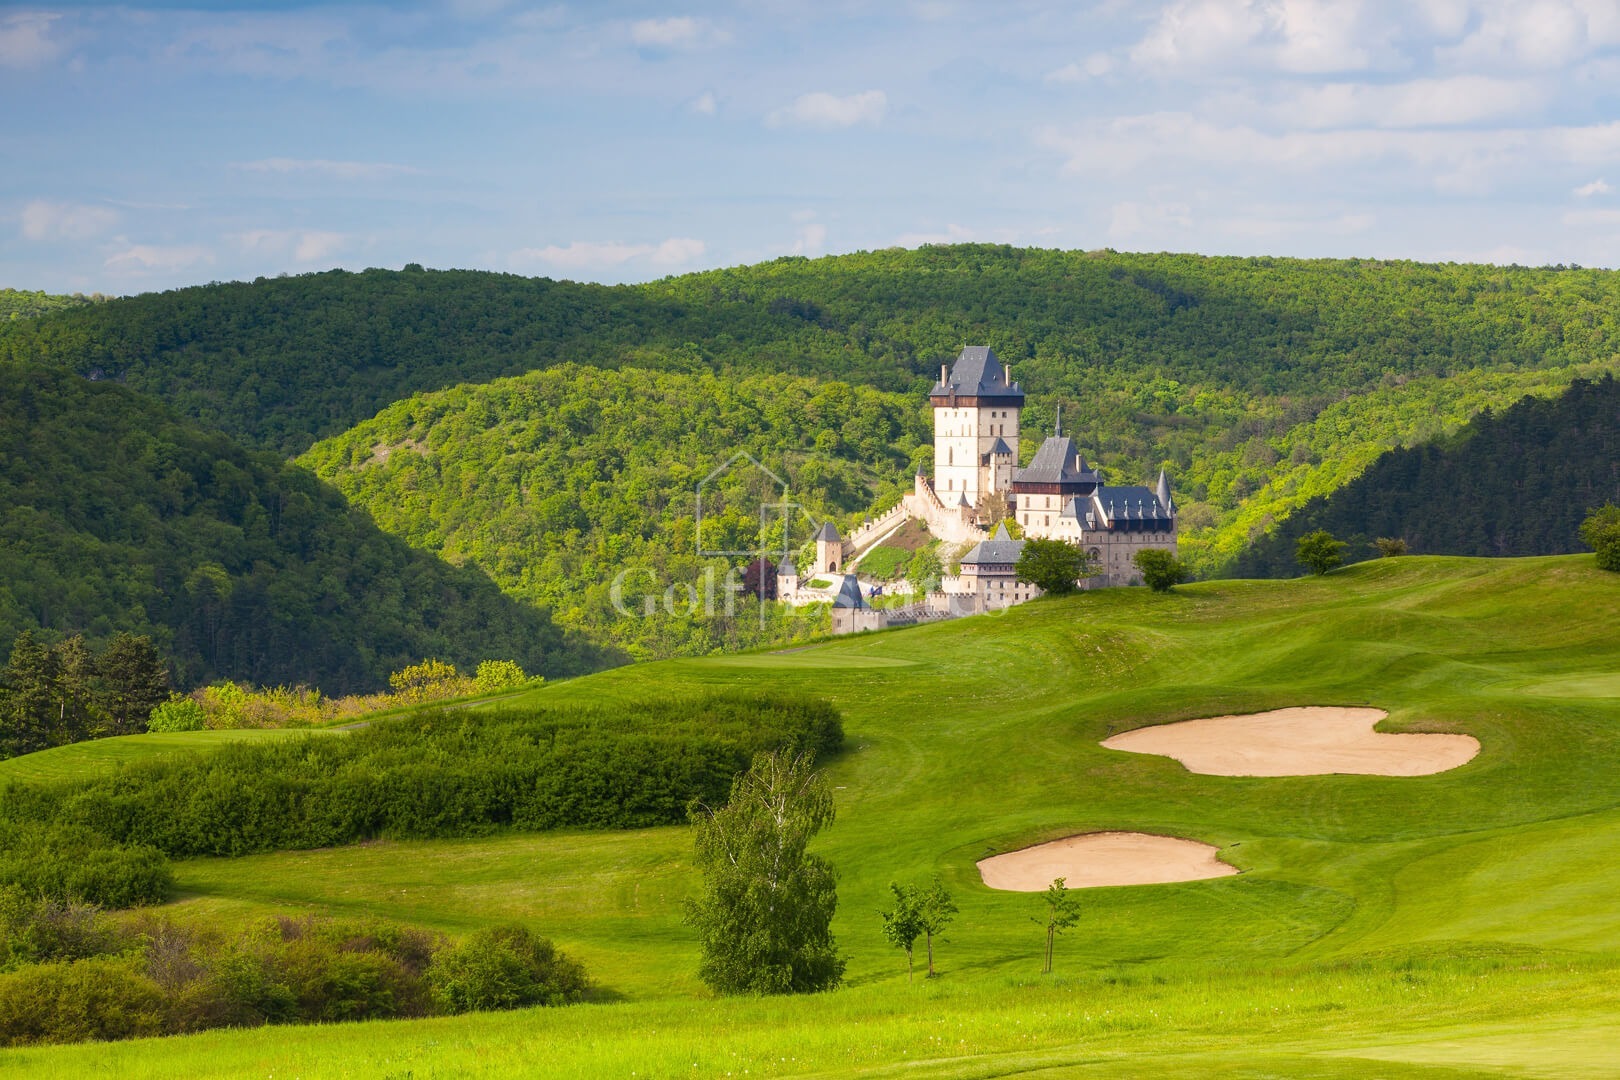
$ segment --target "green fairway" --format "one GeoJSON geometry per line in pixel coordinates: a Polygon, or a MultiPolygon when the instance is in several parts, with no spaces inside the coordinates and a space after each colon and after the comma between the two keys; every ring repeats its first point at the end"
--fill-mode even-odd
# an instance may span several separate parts
{"type": "Polygon", "coordinates": [[[563,1075],[882,1074],[986,1076],[1050,1069],[1053,1075],[1320,1076],[1601,1075],[1620,1012],[1620,704],[1604,696],[1526,691],[1620,668],[1620,579],[1573,557],[1526,560],[1394,558],[1296,582],[1205,582],[1165,595],[1123,588],[1027,605],[1004,614],[827,642],[801,651],[636,665],[544,688],[530,700],[602,704],[736,687],[807,690],[832,698],[845,714],[849,748],[828,767],[840,818],[817,844],[839,873],[838,942],[850,959],[846,989],[797,1001],[712,1001],[695,980],[696,938],[681,922],[681,900],[693,890],[688,829],[497,836],[465,841],[390,843],[177,864],[177,914],[225,921],[284,911],[369,912],[454,932],[521,918],[582,959],[600,985],[602,1003],[561,1010],[347,1027],[208,1034],[153,1043],[4,1052],[0,1067],[33,1074],[499,1075],[506,1069],[563,1075]],[[1104,750],[1098,742],[1130,727],[1196,717],[1313,704],[1373,705],[1391,713],[1381,730],[1465,732],[1481,740],[1480,756],[1454,771],[1414,779],[1346,775],[1258,778],[1193,775],[1169,758],[1104,750]],[[1058,941],[1056,978],[1041,978],[1037,897],[985,889],[973,864],[983,856],[1075,832],[1134,829],[1213,842],[1242,875],[1194,883],[1087,890],[1080,925],[1058,941]],[[939,949],[941,980],[906,984],[904,960],[877,933],[889,880],[916,881],[939,873],[962,909],[939,949]]]}
{"type": "Polygon", "coordinates": [[[303,735],[320,729],[237,729],[216,731],[174,732],[120,736],[60,746],[0,762],[0,781],[37,782],[67,779],[111,771],[120,765],[176,753],[212,749],[229,742],[275,739],[303,735]]]}

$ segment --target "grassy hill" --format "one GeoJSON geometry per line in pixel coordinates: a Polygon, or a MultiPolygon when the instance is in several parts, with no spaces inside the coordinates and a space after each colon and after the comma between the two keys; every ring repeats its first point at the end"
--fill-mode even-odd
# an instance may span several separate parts
{"type": "Polygon", "coordinates": [[[1302,571],[1294,557],[1298,537],[1322,528],[1347,541],[1346,558],[1353,561],[1373,556],[1377,537],[1400,537],[1416,552],[1487,556],[1566,553],[1585,550],[1577,529],[1591,508],[1620,499],[1620,383],[1607,376],[1594,382],[1579,380],[1555,400],[1529,398],[1504,410],[1482,414],[1453,436],[1420,446],[1390,451],[1348,485],[1308,503],[1270,534],[1252,544],[1231,567],[1232,576],[1287,576],[1302,571]]]}
{"type": "Polygon", "coordinates": [[[840,818],[817,845],[839,872],[838,940],[850,957],[848,989],[798,1000],[712,1001],[695,985],[695,939],[681,921],[681,901],[692,889],[687,828],[390,844],[179,863],[180,915],[231,922],[288,912],[361,910],[457,932],[515,916],[581,957],[616,1003],[451,1020],[219,1033],[168,1041],[0,1052],[0,1069],[33,1076],[273,1073],[502,1075],[515,1069],[557,1075],[1013,1075],[1046,1069],[1100,1076],[1603,1076],[1620,1050],[1620,871],[1620,581],[1582,556],[1516,560],[1408,558],[1365,563],[1317,579],[1204,582],[1165,596],[1123,589],[1031,604],[1000,615],[827,642],[805,649],[636,665],[546,688],[547,701],[604,705],[738,687],[815,691],[841,707],[851,748],[829,767],[840,818]],[[1099,740],[1126,728],[1198,716],[1316,703],[1387,708],[1389,730],[1469,732],[1483,747],[1466,767],[1424,778],[1329,776],[1266,779],[1193,775],[1171,760],[1102,750],[1099,740]],[[1041,977],[1036,897],[984,889],[973,864],[984,855],[1080,831],[1133,828],[1214,842],[1242,875],[1188,884],[1087,890],[1081,926],[1059,940],[1056,976],[1041,977]],[[963,910],[940,950],[941,980],[906,984],[903,959],[877,933],[888,882],[941,874],[963,910]]]}
{"type": "Polygon", "coordinates": [[[775,262],[614,288],[461,271],[341,272],[185,289],[53,313],[0,330],[0,359],[49,362],[84,374],[118,378],[254,445],[294,454],[415,394],[564,364],[726,375],[785,374],[840,380],[921,398],[938,367],[967,341],[990,343],[1010,362],[1032,397],[1028,424],[1039,432],[1062,402],[1083,449],[1122,482],[1141,481],[1166,463],[1178,481],[1191,557],[1205,570],[1225,565],[1249,542],[1309,499],[1344,486],[1387,448],[1419,443],[1458,427],[1479,410],[1561,390],[1573,378],[1614,368],[1620,277],[1611,272],[1345,260],[1290,260],[1063,252],[968,245],[775,262]]]}
{"type": "Polygon", "coordinates": [[[390,672],[434,654],[465,665],[491,656],[517,659],[532,671],[569,675],[603,663],[601,653],[553,625],[544,612],[509,599],[476,567],[454,567],[385,533],[310,472],[176,417],[166,406],[117,384],[91,382],[57,368],[0,364],[0,642],[29,627],[102,638],[120,630],[151,634],[174,663],[183,686],[222,676],[265,684],[313,683],[331,694],[378,688],[390,672]]]}

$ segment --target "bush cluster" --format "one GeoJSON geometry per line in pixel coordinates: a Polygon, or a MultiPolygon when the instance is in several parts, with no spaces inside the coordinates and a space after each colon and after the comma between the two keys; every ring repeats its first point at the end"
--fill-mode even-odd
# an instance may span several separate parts
{"type": "Polygon", "coordinates": [[[0,885],[13,882],[45,895],[85,899],[116,907],[162,900],[169,881],[163,857],[234,856],[267,851],[323,847],[375,838],[418,839],[474,836],[505,828],[538,831],[563,827],[634,828],[682,822],[690,800],[723,801],[732,781],[758,751],[784,749],[826,755],[842,745],[841,718],[828,703],[816,699],[747,695],[722,695],[602,709],[560,708],[479,712],[428,712],[382,721],[346,736],[318,735],[269,743],[227,745],[213,752],[136,763],[108,776],[48,785],[12,785],[0,791],[0,885]]]}
{"type": "Polygon", "coordinates": [[[232,934],[198,929],[150,915],[116,920],[89,906],[27,898],[19,889],[0,889],[0,932],[4,933],[0,982],[0,1046],[185,1033],[215,1028],[407,1017],[580,1001],[589,986],[583,967],[523,926],[511,925],[480,931],[459,944],[420,930],[381,921],[275,918],[253,923],[232,934]]]}

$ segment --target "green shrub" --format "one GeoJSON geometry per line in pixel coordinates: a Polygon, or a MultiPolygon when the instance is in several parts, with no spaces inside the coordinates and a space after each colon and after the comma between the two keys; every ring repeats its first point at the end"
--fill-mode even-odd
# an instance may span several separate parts
{"type": "Polygon", "coordinates": [[[130,959],[98,958],[73,962],[33,965],[0,977],[0,1043],[10,1046],[127,1038],[159,1034],[164,1030],[164,996],[160,987],[137,971],[138,962],[130,959]]]}
{"type": "MultiPolygon", "coordinates": [[[[508,660],[485,660],[478,665],[474,681],[476,689],[483,693],[490,693],[522,686],[532,680],[518,663],[508,660]]],[[[543,682],[543,678],[537,677],[532,681],[543,682]]]]}
{"type": "Polygon", "coordinates": [[[1620,509],[1607,502],[1604,506],[1591,510],[1580,527],[1580,534],[1584,543],[1595,551],[1597,564],[1602,569],[1610,571],[1620,571],[1620,509]]]}
{"type": "Polygon", "coordinates": [[[0,970],[10,970],[26,964],[80,959],[119,952],[123,944],[116,929],[96,905],[74,900],[64,900],[31,895],[15,885],[0,886],[0,970]]]}
{"type": "MultiPolygon", "coordinates": [[[[115,908],[163,902],[172,886],[172,873],[163,854],[151,845],[122,838],[115,840],[83,826],[71,823],[47,825],[37,821],[0,822],[0,886],[13,886],[30,895],[63,900],[74,900],[115,908]]],[[[8,804],[2,810],[13,811],[16,804],[8,804]]]]}
{"type": "Polygon", "coordinates": [[[153,709],[148,720],[147,728],[148,732],[181,732],[202,730],[206,725],[206,715],[201,705],[187,696],[175,694],[167,701],[153,709]]]}
{"type": "Polygon", "coordinates": [[[8,789],[0,802],[0,885],[11,880],[51,895],[80,897],[110,906],[159,901],[168,883],[154,854],[184,857],[320,847],[373,838],[451,838],[485,834],[499,828],[634,828],[681,822],[690,800],[722,801],[734,776],[761,750],[788,749],[825,756],[843,745],[841,717],[825,700],[779,695],[723,694],[606,710],[576,708],[512,709],[479,714],[425,713],[383,721],[339,739],[323,735],[264,744],[231,744],[209,753],[150,760],[95,779],[8,789]],[[73,832],[48,845],[38,839],[46,821],[73,832]],[[51,849],[74,837],[73,856],[58,858],[51,849]]]}
{"type": "Polygon", "coordinates": [[[473,932],[461,945],[442,950],[434,959],[427,976],[440,1009],[452,1013],[541,1005],[554,1006],[579,1001],[589,986],[582,965],[556,950],[551,942],[518,925],[507,925],[473,932]]]}

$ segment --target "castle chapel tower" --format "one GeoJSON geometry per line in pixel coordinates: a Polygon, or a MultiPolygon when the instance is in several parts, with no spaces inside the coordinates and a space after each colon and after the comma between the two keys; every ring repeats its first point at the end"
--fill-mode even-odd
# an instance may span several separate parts
{"type": "Polygon", "coordinates": [[[966,346],[949,372],[942,365],[940,382],[932,389],[930,397],[935,423],[934,490],[946,508],[964,504],[976,508],[984,494],[992,491],[1009,492],[1018,461],[1019,419],[1025,395],[990,348],[983,346],[966,346]]]}

